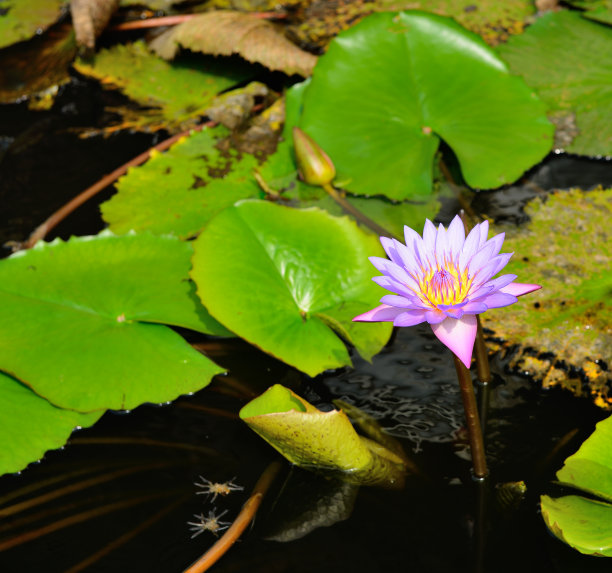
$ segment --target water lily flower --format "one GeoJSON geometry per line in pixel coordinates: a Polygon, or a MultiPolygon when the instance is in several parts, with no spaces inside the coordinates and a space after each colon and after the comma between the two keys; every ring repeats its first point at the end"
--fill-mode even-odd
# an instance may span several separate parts
{"type": "Polygon", "coordinates": [[[430,220],[426,221],[422,237],[408,226],[404,227],[406,244],[386,237],[379,238],[389,259],[370,257],[370,262],[384,275],[372,278],[376,283],[393,293],[382,297],[380,306],[356,317],[353,321],[372,322],[390,321],[396,326],[410,326],[426,322],[430,324],[436,337],[445,345],[469,368],[477,331],[477,315],[490,309],[508,306],[518,301],[516,297],[541,289],[540,285],[513,282],[518,276],[509,273],[492,279],[508,262],[513,253],[500,254],[505,234],[501,233],[487,240],[489,226],[487,221],[476,225],[466,238],[462,220],[457,215],[447,229],[441,224],[437,230],[430,220]]]}

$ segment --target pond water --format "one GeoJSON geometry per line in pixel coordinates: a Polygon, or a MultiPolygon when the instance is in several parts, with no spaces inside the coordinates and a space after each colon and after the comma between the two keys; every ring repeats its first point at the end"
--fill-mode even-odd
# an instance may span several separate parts
{"type": "MultiPolygon", "coordinates": [[[[526,482],[526,493],[512,495],[512,484],[483,493],[471,478],[461,403],[450,354],[442,350],[428,327],[400,329],[392,343],[369,364],[355,357],[355,366],[310,379],[241,341],[208,339],[183,333],[199,348],[229,371],[203,391],[165,406],[144,405],[129,414],[107,413],[95,427],[75,433],[69,445],[18,475],[0,477],[0,571],[91,572],[181,572],[216,540],[209,531],[192,539],[188,524],[196,514],[228,510],[223,519],[233,519],[257,480],[276,454],[235,416],[244,403],[276,382],[287,385],[324,410],[338,397],[373,415],[386,430],[400,441],[415,467],[401,492],[353,486],[285,466],[269,491],[253,526],[212,570],[220,572],[384,572],[415,571],[422,573],[477,571],[568,572],[585,573],[610,571],[610,561],[580,555],[550,536],[538,512],[539,494],[555,491],[550,483],[565,457],[574,451],[606,414],[589,403],[561,391],[543,391],[527,377],[508,371],[508,358],[495,357],[486,438],[492,485],[526,482]],[[195,493],[200,476],[216,482],[232,480],[245,488],[213,501],[195,493]]],[[[22,239],[51,212],[106,173],[157,142],[162,135],[127,134],[79,140],[70,128],[103,124],[102,95],[87,82],[73,82],[49,112],[28,112],[25,105],[0,106],[0,200],[2,207],[0,241],[22,239]]],[[[520,206],[534,194],[558,186],[612,184],[612,164],[553,155],[529,176],[529,185],[477,196],[475,208],[496,217],[522,221],[520,206]]],[[[102,226],[94,203],[77,212],[55,231],[61,236],[96,233],[102,226]]],[[[440,217],[446,221],[457,206],[446,203],[440,217]]]]}

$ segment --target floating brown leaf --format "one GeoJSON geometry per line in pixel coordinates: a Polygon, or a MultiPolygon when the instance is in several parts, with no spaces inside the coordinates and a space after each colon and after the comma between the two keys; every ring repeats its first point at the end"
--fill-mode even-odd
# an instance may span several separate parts
{"type": "Polygon", "coordinates": [[[306,77],[310,76],[317,59],[314,55],[302,50],[289,41],[274,24],[248,14],[229,11],[215,11],[204,14],[180,24],[156,38],[151,44],[151,48],[160,56],[167,59],[173,58],[180,47],[208,54],[224,56],[238,54],[248,61],[259,63],[272,70],[278,70],[290,75],[297,74],[306,77]]]}

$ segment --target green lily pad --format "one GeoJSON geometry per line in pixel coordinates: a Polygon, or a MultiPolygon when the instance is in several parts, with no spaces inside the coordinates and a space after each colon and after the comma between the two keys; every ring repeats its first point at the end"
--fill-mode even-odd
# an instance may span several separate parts
{"type": "Polygon", "coordinates": [[[292,463],[308,469],[335,474],[347,481],[360,484],[397,486],[403,483],[404,463],[402,458],[378,444],[357,434],[346,414],[340,410],[325,412],[319,410],[288,389],[277,384],[242,408],[239,415],[252,429],[292,463]]]}
{"type": "Polygon", "coordinates": [[[0,439],[3,445],[0,451],[0,475],[20,471],[31,462],[41,459],[46,451],[62,446],[75,428],[89,426],[96,422],[103,412],[82,413],[58,408],[39,396],[15,379],[0,372],[0,439]]]}
{"type": "Polygon", "coordinates": [[[66,4],[66,0],[0,0],[0,49],[14,43],[28,39],[40,33],[56,21],[61,13],[62,6],[66,4]]]}
{"type": "Polygon", "coordinates": [[[563,467],[556,474],[558,479],[565,484],[600,498],[599,500],[574,495],[553,499],[548,496],[541,496],[542,514],[549,529],[560,539],[582,553],[593,555],[612,557],[612,416],[598,423],[595,432],[583,443],[578,452],[567,458],[563,467]]]}
{"type": "Polygon", "coordinates": [[[67,242],[38,243],[32,250],[20,252],[0,262],[0,369],[22,381],[55,405],[84,412],[105,409],[130,409],[144,402],[166,402],[180,395],[202,389],[222,369],[193,349],[176,333],[161,323],[170,324],[204,332],[227,332],[210,317],[198,301],[187,275],[190,266],[191,246],[174,238],[137,235],[118,237],[106,233],[96,237],[73,238],[67,242]]]}
{"type": "Polygon", "coordinates": [[[581,15],[586,18],[607,24],[612,24],[612,0],[571,0],[567,3],[584,11],[581,15]]]}
{"type": "Polygon", "coordinates": [[[173,63],[169,63],[151,53],[143,42],[139,41],[131,44],[117,44],[111,48],[99,51],[93,61],[77,60],[74,65],[80,73],[100,80],[105,87],[118,88],[127,96],[148,109],[130,113],[126,109],[122,127],[176,128],[193,123],[202,115],[218,93],[245,79],[249,73],[244,67],[224,65],[213,59],[181,60],[173,63]]]}
{"type": "Polygon", "coordinates": [[[584,391],[583,378],[588,379],[591,397],[600,406],[612,407],[612,397],[609,393],[611,373],[600,365],[612,361],[612,310],[609,303],[612,286],[609,269],[612,264],[612,238],[609,231],[609,222],[612,215],[612,190],[599,190],[588,192],[573,190],[551,194],[545,202],[537,199],[529,203],[525,210],[532,220],[526,227],[494,226],[491,233],[506,232],[503,251],[516,253],[503,272],[516,274],[520,282],[541,284],[544,288],[521,299],[515,305],[483,314],[483,325],[495,332],[496,337],[537,351],[556,358],[538,359],[524,353],[512,364],[542,380],[545,386],[561,385],[574,390],[580,396],[584,391]],[[554,363],[562,363],[577,370],[574,374],[553,368],[554,363]]]}
{"type": "Polygon", "coordinates": [[[567,151],[591,156],[612,155],[612,127],[608,121],[612,111],[612,68],[610,64],[609,54],[612,49],[612,34],[609,27],[585,20],[578,12],[561,11],[543,15],[520,36],[513,37],[507,44],[499,47],[500,54],[509,64],[513,72],[522,75],[526,81],[548,105],[555,122],[576,137],[564,146],[567,151]]]}
{"type": "Polygon", "coordinates": [[[422,12],[374,13],[336,38],[318,62],[304,97],[304,107],[299,126],[323,148],[335,164],[339,180],[348,181],[347,188],[359,195],[383,195],[396,200],[425,197],[431,193],[434,157],[442,138],[457,155],[465,181],[473,188],[492,188],[514,181],[527,169],[542,159],[551,148],[553,127],[546,118],[544,106],[519,77],[512,76],[504,63],[483,40],[448,18],[422,12]]]}
{"type": "Polygon", "coordinates": [[[218,127],[201,131],[179,141],[166,152],[154,154],[146,164],[129,170],[117,183],[118,193],[100,207],[104,218],[114,233],[124,233],[130,230],[147,230],[157,234],[173,234],[183,238],[194,237],[210,218],[240,199],[259,196],[261,193],[252,176],[252,172],[258,162],[249,154],[240,155],[232,148],[220,148],[220,142],[230,133],[224,127],[218,127]]]}
{"type": "Polygon", "coordinates": [[[261,201],[244,201],[223,211],[210,221],[195,241],[192,276],[197,283],[199,296],[214,317],[233,332],[278,358],[312,376],[351,363],[347,349],[335,331],[352,343],[366,360],[377,353],[387,341],[391,331],[389,323],[368,324],[368,328],[359,328],[362,324],[352,322],[352,317],[375,306],[383,293],[381,288],[371,281],[372,272],[366,256],[383,254],[378,239],[363,232],[347,218],[336,218],[318,209],[299,210],[261,201]]]}

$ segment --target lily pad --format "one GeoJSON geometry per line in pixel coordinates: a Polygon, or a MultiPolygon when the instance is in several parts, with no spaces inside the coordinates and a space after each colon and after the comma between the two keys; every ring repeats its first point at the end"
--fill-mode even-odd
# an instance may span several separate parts
{"type": "Polygon", "coordinates": [[[174,238],[146,235],[117,237],[107,233],[96,237],[73,238],[67,242],[38,243],[32,250],[19,252],[0,263],[0,369],[25,383],[55,405],[83,412],[105,409],[130,409],[144,402],[168,402],[180,395],[202,389],[222,369],[193,349],[176,333],[162,324],[170,324],[204,332],[227,332],[210,317],[198,301],[187,275],[190,266],[191,246],[174,238]]]}
{"type": "Polygon", "coordinates": [[[14,43],[28,39],[40,33],[56,21],[61,13],[62,6],[66,4],[66,0],[0,0],[0,49],[14,43]]]}
{"type": "Polygon", "coordinates": [[[612,0],[571,0],[567,3],[584,11],[581,15],[586,18],[608,24],[612,24],[612,0]]]}
{"type": "Polygon", "coordinates": [[[218,93],[245,79],[250,72],[243,67],[235,65],[224,65],[212,59],[185,60],[169,63],[149,51],[143,42],[139,41],[131,44],[116,45],[111,48],[99,51],[91,62],[80,59],[75,62],[75,67],[80,73],[100,80],[105,87],[120,89],[124,94],[148,109],[128,116],[123,127],[131,122],[131,128],[156,127],[176,128],[195,122],[204,112],[218,93]]]}
{"type": "Polygon", "coordinates": [[[0,451],[0,475],[20,471],[31,462],[41,459],[47,450],[61,447],[75,428],[89,426],[96,422],[103,412],[81,413],[56,407],[13,378],[0,372],[0,439],[3,445],[0,451]]]}
{"type": "Polygon", "coordinates": [[[612,310],[609,303],[612,286],[609,269],[612,264],[612,238],[609,231],[609,222],[612,215],[612,190],[598,190],[587,192],[573,190],[551,194],[545,202],[537,199],[528,204],[526,211],[533,220],[524,228],[497,226],[491,232],[507,232],[503,251],[517,253],[505,270],[533,283],[542,284],[543,288],[511,307],[483,314],[483,324],[495,333],[495,337],[544,353],[545,359],[531,358],[529,354],[520,354],[514,365],[542,380],[545,386],[561,385],[572,389],[580,396],[584,391],[584,377],[594,402],[601,406],[612,406],[612,389],[610,373],[604,366],[612,361],[612,310]],[[565,366],[564,372],[554,368],[555,364],[565,366]],[[572,376],[568,371],[570,366],[576,371],[572,376]]]}
{"type": "Polygon", "coordinates": [[[612,113],[612,71],[609,54],[612,49],[612,34],[609,27],[585,20],[578,12],[561,11],[544,15],[528,28],[523,35],[514,37],[505,45],[499,47],[500,54],[509,64],[513,72],[522,75],[526,81],[548,105],[555,122],[561,124],[571,118],[576,127],[578,133],[573,141],[564,147],[567,151],[591,156],[612,155],[612,127],[608,121],[612,113]]]}
{"type": "Polygon", "coordinates": [[[378,238],[366,234],[347,218],[336,218],[318,209],[299,210],[261,201],[243,201],[219,213],[210,221],[195,241],[192,276],[197,283],[199,296],[214,317],[233,332],[278,358],[312,376],[325,370],[352,364],[344,343],[335,332],[353,344],[367,360],[379,351],[388,339],[391,330],[389,323],[380,323],[364,328],[350,320],[362,309],[366,310],[377,303],[383,292],[372,280],[367,256],[382,253],[378,238]]]}
{"type": "Polygon", "coordinates": [[[403,484],[404,462],[400,457],[375,442],[358,435],[345,413],[340,410],[322,412],[288,389],[277,384],[242,408],[239,415],[251,428],[292,463],[305,468],[333,474],[353,483],[397,486],[403,484]]]}
{"type": "Polygon", "coordinates": [[[595,499],[574,495],[553,499],[548,496],[541,496],[542,514],[548,527],[557,537],[582,553],[594,555],[612,557],[612,416],[598,423],[595,432],[583,443],[578,452],[567,458],[563,467],[556,474],[559,481],[571,487],[576,488],[600,499],[595,499]]]}
{"type": "Polygon", "coordinates": [[[434,156],[442,139],[451,147],[458,159],[465,181],[473,188],[493,188],[514,181],[527,169],[542,159],[551,148],[553,127],[546,118],[544,106],[519,77],[511,75],[504,63],[481,38],[463,28],[453,20],[424,12],[374,13],[336,38],[325,55],[320,58],[304,97],[304,110],[298,125],[323,148],[335,164],[339,180],[347,180],[350,191],[360,195],[385,195],[392,199],[421,198],[431,194],[434,156]]]}
{"type": "Polygon", "coordinates": [[[180,140],[165,153],[155,153],[144,166],[132,168],[117,183],[118,193],[100,207],[104,218],[114,233],[124,233],[130,230],[148,230],[157,234],[173,234],[182,238],[193,236],[216,214],[240,199],[260,196],[260,191],[251,174],[257,163],[252,155],[239,153],[228,147],[220,148],[220,142],[230,133],[224,127],[206,129],[180,140]]]}

